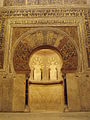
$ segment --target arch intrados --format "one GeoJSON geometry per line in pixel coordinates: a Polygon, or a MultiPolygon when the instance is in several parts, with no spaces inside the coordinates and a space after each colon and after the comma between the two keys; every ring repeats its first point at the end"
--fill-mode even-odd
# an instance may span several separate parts
{"type": "Polygon", "coordinates": [[[61,55],[60,54],[59,50],[56,48],[52,46],[46,45],[48,46],[44,45],[42,46],[40,46],[36,48],[31,52],[28,63],[30,62],[30,60],[34,54],[42,50],[46,50],[44,49],[49,50],[50,50],[57,54],[60,59],[62,62],[63,64],[63,60],[61,55]]]}
{"type": "Polygon", "coordinates": [[[48,49],[53,51],[57,53],[59,57],[60,56],[62,58],[60,54],[60,51],[55,47],[48,45],[41,45],[43,46],[39,46],[33,49],[30,54],[30,56],[31,58],[33,54],[38,51],[44,49],[48,49]]]}

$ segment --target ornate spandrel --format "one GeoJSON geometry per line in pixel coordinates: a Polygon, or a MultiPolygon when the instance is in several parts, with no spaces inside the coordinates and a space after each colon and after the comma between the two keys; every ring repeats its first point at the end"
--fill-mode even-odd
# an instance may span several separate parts
{"type": "MultiPolygon", "coordinates": [[[[78,60],[77,56],[78,58],[77,52],[75,47],[69,39],[70,38],[66,37],[63,33],[63,37],[61,39],[58,35],[58,33],[61,37],[61,31],[59,34],[57,28],[56,31],[52,31],[54,30],[50,28],[51,29],[47,31],[47,28],[43,29],[35,30],[37,29],[36,27],[32,33],[28,32],[28,35],[26,31],[25,35],[26,33],[26,37],[21,39],[20,41],[21,41],[17,46],[15,50],[13,59],[14,67],[15,71],[17,72],[28,71],[29,67],[28,63],[31,52],[36,48],[44,45],[45,46],[52,45],[50,46],[55,46],[59,51],[64,61],[64,64],[63,69],[65,72],[72,71],[76,71],[78,67],[78,60]],[[45,38],[45,42],[44,40],[45,38]],[[50,31],[52,32],[49,32],[50,31]]],[[[44,73],[43,70],[42,72],[44,73]]]]}

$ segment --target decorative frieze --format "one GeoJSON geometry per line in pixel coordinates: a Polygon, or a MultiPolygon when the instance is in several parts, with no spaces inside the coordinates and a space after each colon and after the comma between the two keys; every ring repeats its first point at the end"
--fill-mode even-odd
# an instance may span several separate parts
{"type": "Polygon", "coordinates": [[[86,37],[87,35],[86,42],[86,47],[87,53],[88,65],[89,69],[90,67],[90,9],[89,9],[84,12],[85,18],[86,32],[86,37]]]}
{"type": "Polygon", "coordinates": [[[21,5],[19,6],[24,5],[25,5],[25,0],[4,0],[4,6],[12,6],[21,5]]]}
{"type": "Polygon", "coordinates": [[[19,9],[19,8],[14,9],[16,8],[9,9],[5,9],[1,10],[1,15],[6,18],[7,17],[12,17],[10,18],[15,17],[33,17],[31,18],[36,17],[34,18],[39,17],[46,17],[44,18],[49,17],[77,17],[84,16],[83,12],[84,14],[84,9],[78,9],[80,8],[75,9],[73,8],[69,9],[63,8],[54,8],[56,7],[52,8],[43,8],[45,7],[41,8],[38,7],[37,9],[35,8],[30,8],[32,9],[26,8],[28,9],[23,8],[19,9]]]}
{"type": "Polygon", "coordinates": [[[14,6],[18,5],[16,6],[25,5],[54,5],[52,4],[56,5],[61,4],[59,5],[66,4],[87,4],[87,0],[4,0],[4,6],[14,6]]]}

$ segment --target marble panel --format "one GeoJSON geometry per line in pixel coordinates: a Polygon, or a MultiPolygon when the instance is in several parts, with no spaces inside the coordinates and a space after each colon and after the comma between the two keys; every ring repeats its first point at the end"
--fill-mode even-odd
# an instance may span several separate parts
{"type": "Polygon", "coordinates": [[[20,74],[16,75],[16,77],[14,79],[13,93],[13,108],[12,106],[13,111],[24,111],[25,109],[25,76],[21,74],[20,74]]]}
{"type": "Polygon", "coordinates": [[[78,79],[79,79],[75,74],[71,73],[72,74],[67,74],[66,78],[67,80],[67,94],[68,98],[67,96],[68,100],[68,107],[69,111],[72,111],[70,112],[75,111],[80,111],[81,110],[80,101],[80,97],[79,88],[78,79]]]}
{"type": "Polygon", "coordinates": [[[64,110],[64,95],[63,86],[59,84],[57,85],[35,85],[33,84],[29,86],[29,107],[31,112],[40,111],[56,111],[63,112],[64,110]]]}

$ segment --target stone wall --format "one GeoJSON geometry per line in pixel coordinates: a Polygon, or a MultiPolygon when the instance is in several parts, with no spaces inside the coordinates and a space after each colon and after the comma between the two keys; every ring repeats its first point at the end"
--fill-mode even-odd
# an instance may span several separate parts
{"type": "Polygon", "coordinates": [[[68,107],[69,111],[90,111],[90,73],[88,72],[86,73],[79,73],[71,74],[67,74],[67,89],[68,103],[68,107]]]}
{"type": "Polygon", "coordinates": [[[29,94],[30,92],[29,97],[29,102],[30,100],[29,105],[29,107],[31,112],[36,111],[56,111],[63,112],[64,110],[64,96],[63,85],[57,84],[57,85],[55,84],[53,85],[30,85],[29,88],[29,94]]]}
{"type": "Polygon", "coordinates": [[[80,111],[81,110],[80,101],[80,95],[79,90],[78,79],[76,75],[74,74],[67,74],[66,78],[67,80],[67,94],[68,98],[67,96],[68,100],[68,107],[69,111],[80,111]]]}
{"type": "Polygon", "coordinates": [[[9,111],[24,111],[25,107],[25,79],[24,75],[19,75],[15,76],[15,77],[9,74],[10,75],[3,74],[3,72],[0,76],[0,111],[6,111],[4,112],[9,111]]]}
{"type": "Polygon", "coordinates": [[[12,111],[12,104],[13,90],[13,77],[9,75],[9,76],[4,74],[2,75],[0,75],[0,111],[12,111]]]}
{"type": "Polygon", "coordinates": [[[14,82],[13,87],[13,96],[12,107],[12,111],[19,111],[23,112],[25,109],[25,77],[26,76],[22,75],[18,74],[20,75],[16,75],[13,81],[14,82]]]}
{"type": "Polygon", "coordinates": [[[79,85],[79,92],[80,96],[81,110],[84,111],[90,111],[90,74],[88,71],[87,73],[83,73],[78,76],[79,77],[81,77],[78,79],[79,85]]]}

